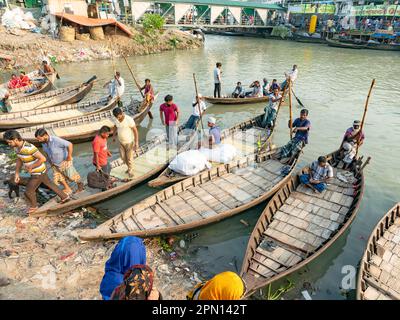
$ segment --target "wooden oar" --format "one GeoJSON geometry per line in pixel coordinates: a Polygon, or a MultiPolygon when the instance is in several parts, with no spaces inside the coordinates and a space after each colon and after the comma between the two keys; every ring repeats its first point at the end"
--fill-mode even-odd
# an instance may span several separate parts
{"type": "MultiPolygon", "coordinates": [[[[122,56],[127,66],[134,81],[142,97],[142,98],[146,98],[145,97],[142,91],[141,92],[141,88],[135,77],[132,69],[125,56],[123,54],[122,56]]],[[[154,118],[150,110],[149,109],[148,114],[150,119],[152,119],[154,118]]]]}
{"type": "Polygon", "coordinates": [[[373,79],[368,93],[364,109],[364,111],[360,127],[359,138],[358,136],[357,142],[355,158],[356,159],[358,154],[359,148],[359,143],[361,139],[364,126],[367,112],[368,110],[369,99],[373,88],[375,84],[375,79],[373,79]]]}
{"type": "Polygon", "coordinates": [[[197,105],[199,112],[201,124],[203,133],[204,133],[204,127],[202,119],[202,114],[201,110],[200,103],[198,96],[198,90],[196,78],[195,73],[193,73],[193,77],[194,81],[195,90],[197,105]]]}
{"type": "Polygon", "coordinates": [[[291,85],[291,81],[290,76],[288,80],[289,92],[289,104],[290,122],[289,126],[290,130],[290,140],[292,140],[293,133],[292,112],[292,97],[291,93],[292,89],[291,85]]]}
{"type": "Polygon", "coordinates": [[[291,91],[293,94],[295,98],[301,107],[305,108],[305,107],[298,97],[296,95],[293,90],[293,89],[292,87],[291,91]]]}

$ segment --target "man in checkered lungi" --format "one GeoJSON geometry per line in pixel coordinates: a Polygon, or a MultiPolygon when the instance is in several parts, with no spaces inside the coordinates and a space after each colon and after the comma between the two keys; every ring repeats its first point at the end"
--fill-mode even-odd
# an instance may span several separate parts
{"type": "MultiPolygon", "coordinates": [[[[308,139],[309,131],[311,127],[311,122],[307,119],[308,115],[308,109],[302,109],[300,113],[300,117],[294,120],[292,125],[295,136],[281,149],[280,156],[281,159],[296,156],[297,152],[301,150],[304,145],[308,143],[308,139]]],[[[290,126],[290,120],[289,122],[289,128],[290,126]]]]}

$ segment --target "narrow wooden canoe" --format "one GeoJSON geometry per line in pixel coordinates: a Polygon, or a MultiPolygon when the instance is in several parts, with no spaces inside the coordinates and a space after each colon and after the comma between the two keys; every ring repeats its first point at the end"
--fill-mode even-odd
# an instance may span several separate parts
{"type": "Polygon", "coordinates": [[[378,223],[374,229],[368,241],[367,246],[362,259],[358,276],[357,295],[357,300],[400,300],[400,202],[390,209],[378,223]]]}
{"type": "MultiPolygon", "coordinates": [[[[32,84],[24,87],[13,89],[8,89],[9,95],[10,95],[10,99],[14,99],[19,98],[31,96],[47,92],[51,90],[56,79],[57,73],[52,73],[46,76],[48,77],[40,76],[37,72],[33,72],[28,75],[32,82],[32,84]]],[[[3,84],[3,86],[7,87],[7,84],[3,84]]]]}
{"type": "Polygon", "coordinates": [[[369,49],[375,50],[392,51],[400,51],[400,44],[395,45],[391,44],[383,44],[367,43],[366,48],[369,49]]]}
{"type": "Polygon", "coordinates": [[[300,152],[291,165],[287,175],[282,175],[281,171],[284,165],[271,158],[281,149],[276,149],[272,152],[244,157],[230,163],[221,165],[184,180],[155,194],[126,210],[94,229],[82,231],[79,236],[82,240],[113,239],[131,235],[147,237],[181,232],[213,223],[240,213],[266,200],[291,178],[291,173],[297,162],[300,152]]]}
{"type": "Polygon", "coordinates": [[[258,97],[242,98],[224,97],[226,98],[216,98],[209,96],[205,96],[204,99],[207,102],[213,104],[236,104],[234,105],[241,104],[249,104],[260,103],[269,101],[269,96],[258,97]]]}
{"type": "MultiPolygon", "coordinates": [[[[269,130],[261,127],[261,123],[263,119],[264,114],[258,116],[243,122],[232,127],[224,130],[221,133],[221,142],[222,144],[226,143],[235,146],[239,153],[238,157],[242,157],[253,153],[257,151],[259,141],[263,144],[265,144],[267,139],[271,139],[272,135],[269,130]]],[[[155,179],[148,182],[149,187],[158,187],[178,182],[189,177],[175,172],[168,167],[155,179]]],[[[215,166],[220,165],[217,163],[211,163],[215,166]]],[[[197,149],[196,145],[193,149],[197,149]]]]}
{"type": "Polygon", "coordinates": [[[128,190],[153,176],[163,170],[182,147],[194,140],[196,135],[196,130],[188,130],[181,126],[178,131],[178,150],[173,147],[167,147],[166,134],[160,136],[142,145],[138,150],[134,152],[134,172],[135,178],[131,180],[127,180],[128,176],[126,172],[127,167],[120,158],[111,163],[111,175],[119,179],[114,188],[106,191],[90,188],[86,186],[84,191],[73,195],[74,199],[62,205],[54,198],[43,205],[32,215],[37,216],[42,216],[48,214],[59,214],[67,212],[80,207],[94,204],[116,196],[128,190]]]}
{"type": "MultiPolygon", "coordinates": [[[[38,146],[38,142],[35,137],[35,133],[38,128],[45,128],[49,134],[54,135],[67,140],[73,143],[78,143],[88,141],[94,138],[102,126],[106,126],[113,127],[114,125],[112,110],[96,112],[91,114],[60,121],[47,123],[43,125],[26,127],[18,130],[24,140],[25,140],[38,146]]],[[[135,101],[135,102],[126,106],[122,107],[123,111],[134,118],[136,125],[140,124],[146,116],[152,107],[152,103],[143,106],[141,101],[135,101]]],[[[3,141],[3,134],[0,132],[0,141],[3,141]]]]}
{"type": "Polygon", "coordinates": [[[92,88],[94,83],[95,77],[93,77],[87,82],[81,84],[55,90],[49,92],[31,96],[13,99],[8,99],[6,103],[7,108],[9,112],[18,112],[36,109],[43,108],[65,104],[69,104],[76,103],[83,99],[90,91],[92,88]]]}
{"type": "Polygon", "coordinates": [[[294,34],[293,36],[293,40],[294,40],[297,42],[307,43],[311,43],[326,44],[326,42],[325,38],[318,38],[310,36],[306,36],[298,34],[294,34]]]}
{"type": "Polygon", "coordinates": [[[0,114],[0,130],[16,129],[31,126],[37,126],[56,121],[65,120],[80,117],[94,113],[109,110],[113,108],[119,100],[115,99],[108,100],[107,96],[98,100],[94,100],[85,102],[81,102],[74,104],[62,105],[26,111],[0,114]]]}
{"type": "MultiPolygon", "coordinates": [[[[334,168],[334,178],[328,185],[328,189],[321,193],[315,193],[309,188],[299,183],[299,177],[295,176],[288,180],[269,202],[260,217],[250,237],[240,273],[247,287],[246,298],[257,290],[297,270],[316,258],[336,241],[350,225],[358,211],[364,190],[364,176],[361,167],[361,158],[353,171],[339,169],[340,165],[334,168]]],[[[327,157],[332,158],[333,153],[327,157]]],[[[304,168],[301,173],[305,172],[304,168]]]]}
{"type": "Polygon", "coordinates": [[[326,42],[327,42],[329,46],[334,47],[344,48],[355,49],[362,49],[366,48],[366,44],[347,43],[338,41],[337,40],[327,39],[326,38],[326,42]]]}

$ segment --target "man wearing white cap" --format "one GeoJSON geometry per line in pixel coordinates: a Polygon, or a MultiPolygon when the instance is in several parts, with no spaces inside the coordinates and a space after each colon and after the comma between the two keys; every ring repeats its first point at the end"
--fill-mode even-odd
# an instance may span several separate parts
{"type": "Polygon", "coordinates": [[[361,123],[359,120],[355,120],[353,123],[353,127],[351,127],[347,129],[343,138],[342,144],[342,146],[345,141],[346,138],[349,138],[349,141],[353,141],[355,143],[353,144],[358,144],[359,148],[362,145],[365,138],[364,132],[361,132],[361,123]]]}
{"type": "Polygon", "coordinates": [[[221,143],[221,131],[219,127],[217,126],[216,125],[216,120],[214,117],[210,117],[208,118],[209,136],[209,145],[210,149],[211,149],[213,145],[217,145],[221,143]]]}
{"type": "Polygon", "coordinates": [[[186,129],[190,129],[195,130],[197,126],[197,124],[200,118],[200,111],[202,115],[205,110],[206,110],[206,106],[205,102],[204,102],[201,94],[197,94],[197,100],[196,97],[193,101],[192,105],[193,109],[192,114],[189,118],[185,126],[186,129]]]}

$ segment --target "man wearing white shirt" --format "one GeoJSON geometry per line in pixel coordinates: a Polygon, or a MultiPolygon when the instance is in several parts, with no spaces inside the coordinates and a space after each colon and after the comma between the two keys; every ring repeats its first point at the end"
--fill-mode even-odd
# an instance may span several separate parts
{"type": "Polygon", "coordinates": [[[216,67],[214,70],[214,97],[218,97],[219,99],[221,96],[221,75],[222,71],[221,70],[222,64],[219,62],[216,63],[216,67]]]}
{"type": "Polygon", "coordinates": [[[298,70],[297,65],[293,65],[293,66],[292,70],[288,73],[285,73],[285,77],[286,79],[282,84],[281,86],[282,90],[284,89],[287,83],[287,79],[288,81],[289,77],[292,83],[293,84],[297,78],[298,74],[298,70]]]}
{"type": "Polygon", "coordinates": [[[194,130],[196,129],[196,125],[200,118],[200,111],[202,115],[203,113],[206,109],[206,105],[202,98],[202,94],[198,94],[197,99],[195,98],[193,101],[192,105],[193,109],[192,114],[188,120],[185,126],[186,129],[190,129],[194,130]]]}
{"type": "MultiPolygon", "coordinates": [[[[120,76],[120,72],[116,72],[114,78],[105,84],[104,87],[108,86],[109,90],[109,96],[112,98],[117,98],[118,96],[119,100],[123,95],[125,90],[125,86],[124,79],[120,76]]],[[[122,106],[121,100],[118,103],[119,106],[122,106]]]]}
{"type": "Polygon", "coordinates": [[[121,158],[128,168],[127,172],[131,180],[134,176],[133,170],[134,170],[133,151],[139,148],[139,138],[138,131],[133,118],[127,115],[125,115],[121,108],[118,107],[113,110],[113,114],[116,119],[114,120],[115,125],[113,129],[113,141],[115,141],[115,136],[118,132],[118,139],[120,143],[120,154],[121,158]]]}

